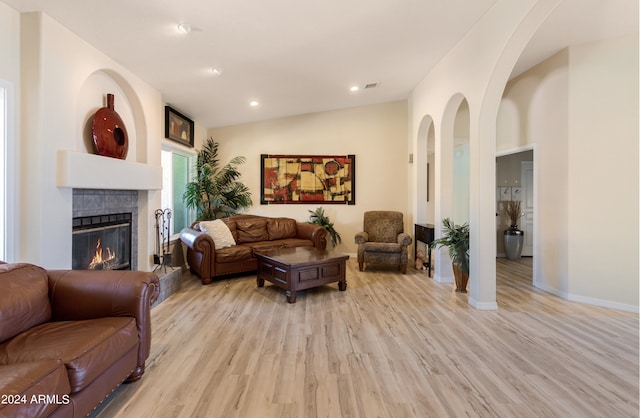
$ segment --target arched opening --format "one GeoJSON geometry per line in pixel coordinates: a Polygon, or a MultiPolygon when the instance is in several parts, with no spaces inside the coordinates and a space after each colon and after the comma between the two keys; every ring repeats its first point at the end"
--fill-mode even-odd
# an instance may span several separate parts
{"type": "Polygon", "coordinates": [[[417,180],[416,185],[417,208],[416,209],[416,223],[433,223],[434,215],[434,200],[433,177],[435,146],[434,124],[432,117],[428,115],[423,117],[419,127],[417,139],[417,153],[415,157],[416,171],[417,180]]]}
{"type": "Polygon", "coordinates": [[[469,133],[470,129],[469,110],[468,102],[465,98],[460,104],[456,112],[454,125],[453,140],[453,184],[454,188],[453,203],[453,219],[456,224],[460,224],[469,222],[470,192],[470,146],[469,133]]]}
{"type": "MultiPolygon", "coordinates": [[[[435,156],[434,160],[435,170],[435,212],[434,222],[436,239],[441,236],[442,219],[449,218],[459,224],[469,221],[469,192],[470,188],[469,165],[469,146],[470,128],[469,107],[468,102],[462,93],[457,93],[450,98],[444,110],[440,135],[435,135],[435,156]]],[[[453,281],[451,262],[446,248],[440,248],[434,256],[435,276],[435,281],[448,283],[453,281]]]]}

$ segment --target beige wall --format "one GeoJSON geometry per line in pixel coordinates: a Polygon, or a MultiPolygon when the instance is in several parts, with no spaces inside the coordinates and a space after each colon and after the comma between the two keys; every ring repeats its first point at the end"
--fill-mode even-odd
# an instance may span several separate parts
{"type": "Polygon", "coordinates": [[[241,167],[244,182],[250,188],[254,205],[248,212],[270,216],[287,216],[306,222],[309,217],[308,211],[323,206],[343,240],[338,250],[353,254],[357,250],[353,236],[362,229],[363,212],[369,210],[396,210],[405,213],[405,228],[413,235],[412,216],[408,213],[407,182],[408,153],[407,142],[407,101],[398,101],[384,104],[304,115],[275,120],[213,129],[208,134],[220,143],[221,161],[225,163],[234,156],[241,155],[246,157],[247,163],[241,167]],[[260,154],[313,154],[317,155],[338,154],[356,154],[356,205],[312,205],[304,204],[280,205],[260,205],[260,154]]]}
{"type": "Polygon", "coordinates": [[[527,145],[534,147],[536,208],[534,251],[534,285],[569,299],[631,311],[638,311],[638,37],[627,37],[571,47],[562,51],[509,82],[505,90],[497,122],[497,151],[502,152],[527,145]]]}
{"type": "Polygon", "coordinates": [[[568,290],[569,275],[568,266],[568,172],[567,168],[569,108],[568,87],[569,83],[568,50],[564,50],[509,82],[506,86],[497,119],[497,133],[496,146],[498,153],[528,145],[534,145],[535,191],[536,209],[534,227],[534,274],[533,281],[535,285],[566,297],[568,290]]]}
{"type": "Polygon", "coordinates": [[[639,254],[638,217],[639,168],[638,129],[639,123],[638,86],[638,37],[634,36],[577,46],[570,49],[569,122],[569,217],[568,221],[569,245],[570,297],[575,300],[599,303],[603,301],[638,307],[639,289],[638,258],[639,254]]]}
{"type": "Polygon", "coordinates": [[[0,54],[0,78],[16,83],[19,83],[19,38],[20,16],[16,11],[8,6],[4,3],[0,2],[0,50],[3,54],[0,54]]]}

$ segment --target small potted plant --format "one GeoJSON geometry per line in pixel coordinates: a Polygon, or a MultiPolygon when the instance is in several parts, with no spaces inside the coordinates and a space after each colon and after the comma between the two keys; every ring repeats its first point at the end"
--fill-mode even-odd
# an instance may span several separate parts
{"type": "Polygon", "coordinates": [[[443,236],[433,241],[430,245],[431,248],[446,247],[448,248],[449,255],[452,261],[452,266],[455,280],[456,292],[467,293],[466,289],[469,277],[469,227],[468,223],[457,225],[449,218],[443,219],[443,236]]]}
{"type": "Polygon", "coordinates": [[[335,247],[341,242],[341,235],[335,230],[334,225],[329,219],[324,212],[324,210],[322,207],[318,207],[315,211],[309,210],[310,214],[309,223],[318,225],[322,226],[326,229],[329,236],[331,240],[332,246],[335,247]]]}
{"type": "Polygon", "coordinates": [[[509,260],[512,260],[520,258],[524,241],[524,232],[518,228],[518,219],[522,216],[521,207],[521,201],[508,201],[506,209],[506,213],[510,220],[510,227],[504,231],[504,238],[506,255],[509,260]]]}

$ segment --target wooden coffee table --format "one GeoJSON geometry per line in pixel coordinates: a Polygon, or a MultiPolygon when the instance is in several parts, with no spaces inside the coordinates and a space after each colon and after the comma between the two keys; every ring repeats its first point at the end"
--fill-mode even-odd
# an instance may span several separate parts
{"type": "Polygon", "coordinates": [[[263,287],[266,280],[285,290],[288,303],[296,303],[296,291],[312,288],[330,283],[337,282],[340,291],[345,291],[347,286],[346,277],[346,261],[350,256],[327,250],[319,250],[307,247],[299,247],[295,248],[287,248],[263,252],[255,252],[258,264],[257,287],[263,287]]]}

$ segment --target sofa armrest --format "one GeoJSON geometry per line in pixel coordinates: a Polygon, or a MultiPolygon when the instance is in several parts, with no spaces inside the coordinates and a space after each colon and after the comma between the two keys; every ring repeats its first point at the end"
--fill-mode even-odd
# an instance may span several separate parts
{"type": "Polygon", "coordinates": [[[400,245],[407,246],[411,244],[412,240],[411,236],[406,233],[400,233],[399,235],[398,233],[397,241],[400,245]]]}
{"type": "Polygon", "coordinates": [[[297,222],[296,225],[296,230],[297,238],[304,239],[308,239],[314,242],[314,248],[321,250],[326,250],[326,238],[327,232],[325,228],[319,225],[314,224],[297,222]]]}
{"type": "Polygon", "coordinates": [[[207,233],[188,227],[183,229],[180,233],[180,238],[183,243],[189,248],[197,252],[207,253],[210,252],[215,254],[215,244],[212,238],[207,233]]]}
{"type": "Polygon", "coordinates": [[[204,285],[211,283],[212,277],[215,276],[215,267],[216,257],[215,244],[211,236],[201,231],[191,228],[184,228],[180,234],[180,238],[187,248],[187,261],[192,272],[197,274],[202,280],[204,285]]]}
{"type": "Polygon", "coordinates": [[[355,243],[358,244],[363,244],[367,242],[368,242],[368,233],[366,232],[358,232],[355,236],[355,243]]]}
{"type": "Polygon", "coordinates": [[[135,317],[139,340],[138,357],[138,371],[141,376],[144,369],[144,364],[149,355],[151,342],[151,322],[150,315],[151,305],[158,299],[160,288],[159,279],[155,273],[136,271],[121,271],[113,270],[107,271],[71,270],[48,270],[49,295],[53,320],[58,321],[78,320],[122,316],[135,317]]]}

